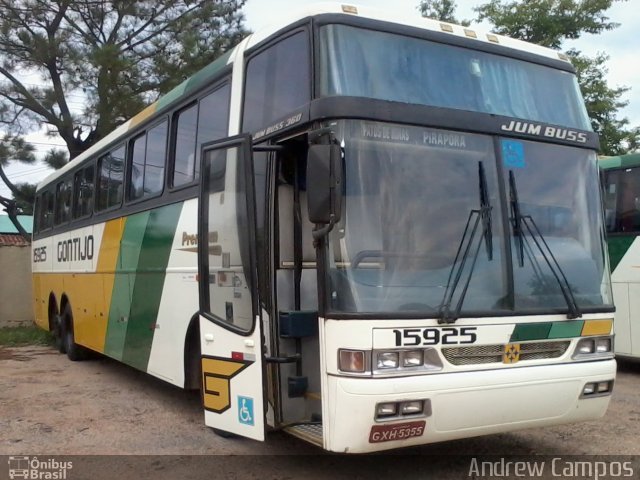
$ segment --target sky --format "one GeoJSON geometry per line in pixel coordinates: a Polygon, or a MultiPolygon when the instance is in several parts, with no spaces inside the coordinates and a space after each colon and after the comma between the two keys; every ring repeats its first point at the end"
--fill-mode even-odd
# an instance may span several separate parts
{"type": "MultiPolygon", "coordinates": [[[[610,87],[625,86],[633,88],[623,98],[629,101],[629,106],[622,110],[619,115],[629,118],[631,126],[640,126],[640,37],[636,28],[640,23],[640,0],[630,0],[615,3],[607,13],[611,20],[621,24],[619,28],[596,35],[587,34],[577,40],[566,41],[561,49],[575,48],[592,57],[599,52],[604,52],[611,57],[607,64],[609,69],[607,77],[610,87]]],[[[247,27],[254,31],[259,29],[277,19],[280,12],[316,2],[318,0],[247,0],[244,9],[247,27]]],[[[33,165],[13,164],[5,170],[13,182],[38,182],[48,175],[51,171],[40,163],[33,165]]],[[[345,3],[375,7],[385,10],[392,8],[394,12],[405,15],[419,15],[417,8],[420,0],[359,0],[345,3]]],[[[37,150],[41,156],[55,144],[64,149],[64,143],[58,138],[47,137],[41,132],[36,132],[26,137],[34,143],[37,150]]],[[[473,7],[484,2],[473,0],[457,0],[459,19],[471,19],[475,17],[473,7]]],[[[9,192],[4,183],[0,182],[0,195],[9,196],[9,192]]],[[[81,99],[72,97],[71,101],[77,103],[77,107],[81,106],[81,99]]],[[[479,25],[484,30],[490,30],[490,25],[479,25]]]]}

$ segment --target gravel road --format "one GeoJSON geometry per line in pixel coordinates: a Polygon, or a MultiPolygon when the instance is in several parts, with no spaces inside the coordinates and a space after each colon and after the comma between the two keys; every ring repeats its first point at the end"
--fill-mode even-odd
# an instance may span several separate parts
{"type": "MultiPolygon", "coordinates": [[[[270,433],[266,444],[243,439],[222,439],[204,426],[203,415],[198,397],[126,366],[105,358],[73,363],[49,347],[0,348],[0,455],[85,455],[108,454],[165,455],[319,455],[325,452],[282,433],[270,433]]],[[[430,455],[433,459],[452,454],[475,455],[640,455],[638,438],[640,419],[640,363],[620,362],[613,398],[606,416],[600,420],[578,424],[495,435],[436,444],[401,450],[404,455],[430,455]]],[[[298,478],[262,465],[264,461],[255,456],[252,465],[269,478],[298,478]]],[[[179,457],[171,457],[174,467],[180,464],[179,457]]],[[[305,463],[288,460],[303,469],[305,463]]],[[[225,478],[240,478],[229,473],[225,478]]]]}

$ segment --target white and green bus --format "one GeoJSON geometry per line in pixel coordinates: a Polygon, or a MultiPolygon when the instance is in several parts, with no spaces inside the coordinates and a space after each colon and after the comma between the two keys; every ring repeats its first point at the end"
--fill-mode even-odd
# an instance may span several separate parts
{"type": "Polygon", "coordinates": [[[637,237],[640,233],[640,154],[630,154],[628,155],[602,158],[599,162],[601,169],[604,195],[605,220],[612,279],[613,293],[617,310],[615,328],[615,352],[617,356],[640,358],[640,241],[637,237]]]}
{"type": "Polygon", "coordinates": [[[597,139],[591,129],[572,67],[562,53],[510,39],[424,18],[395,18],[393,14],[350,5],[321,4],[297,13],[283,13],[280,22],[256,33],[45,180],[37,189],[33,261],[36,323],[55,332],[59,348],[76,361],[91,349],[184,388],[201,388],[205,423],[219,431],[264,441],[267,430],[283,430],[334,452],[368,452],[519,429],[594,419],[606,413],[617,369],[612,351],[613,307],[596,157],[597,139]]]}

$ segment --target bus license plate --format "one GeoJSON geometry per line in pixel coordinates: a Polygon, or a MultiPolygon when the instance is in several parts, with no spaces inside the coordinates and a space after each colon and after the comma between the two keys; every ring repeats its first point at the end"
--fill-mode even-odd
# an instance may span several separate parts
{"type": "Polygon", "coordinates": [[[422,435],[425,429],[426,421],[416,421],[397,424],[385,425],[376,425],[372,426],[369,438],[369,443],[378,443],[397,440],[401,440],[413,437],[418,437],[422,435]]]}

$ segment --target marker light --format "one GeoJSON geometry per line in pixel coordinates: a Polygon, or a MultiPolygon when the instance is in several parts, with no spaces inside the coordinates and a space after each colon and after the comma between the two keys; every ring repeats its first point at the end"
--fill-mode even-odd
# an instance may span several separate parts
{"type": "Polygon", "coordinates": [[[596,384],[594,383],[588,383],[584,386],[583,391],[583,395],[590,395],[594,393],[596,388],[596,384]]]}
{"type": "Polygon", "coordinates": [[[404,353],[403,360],[403,367],[414,367],[423,365],[424,361],[424,355],[422,350],[416,350],[412,351],[408,351],[404,353]]]}
{"type": "Polygon", "coordinates": [[[377,369],[398,368],[399,360],[399,356],[398,352],[380,352],[377,356],[377,369]]]}
{"type": "Polygon", "coordinates": [[[347,350],[339,349],[339,370],[346,372],[363,373],[365,370],[365,352],[361,351],[347,350]]]}

